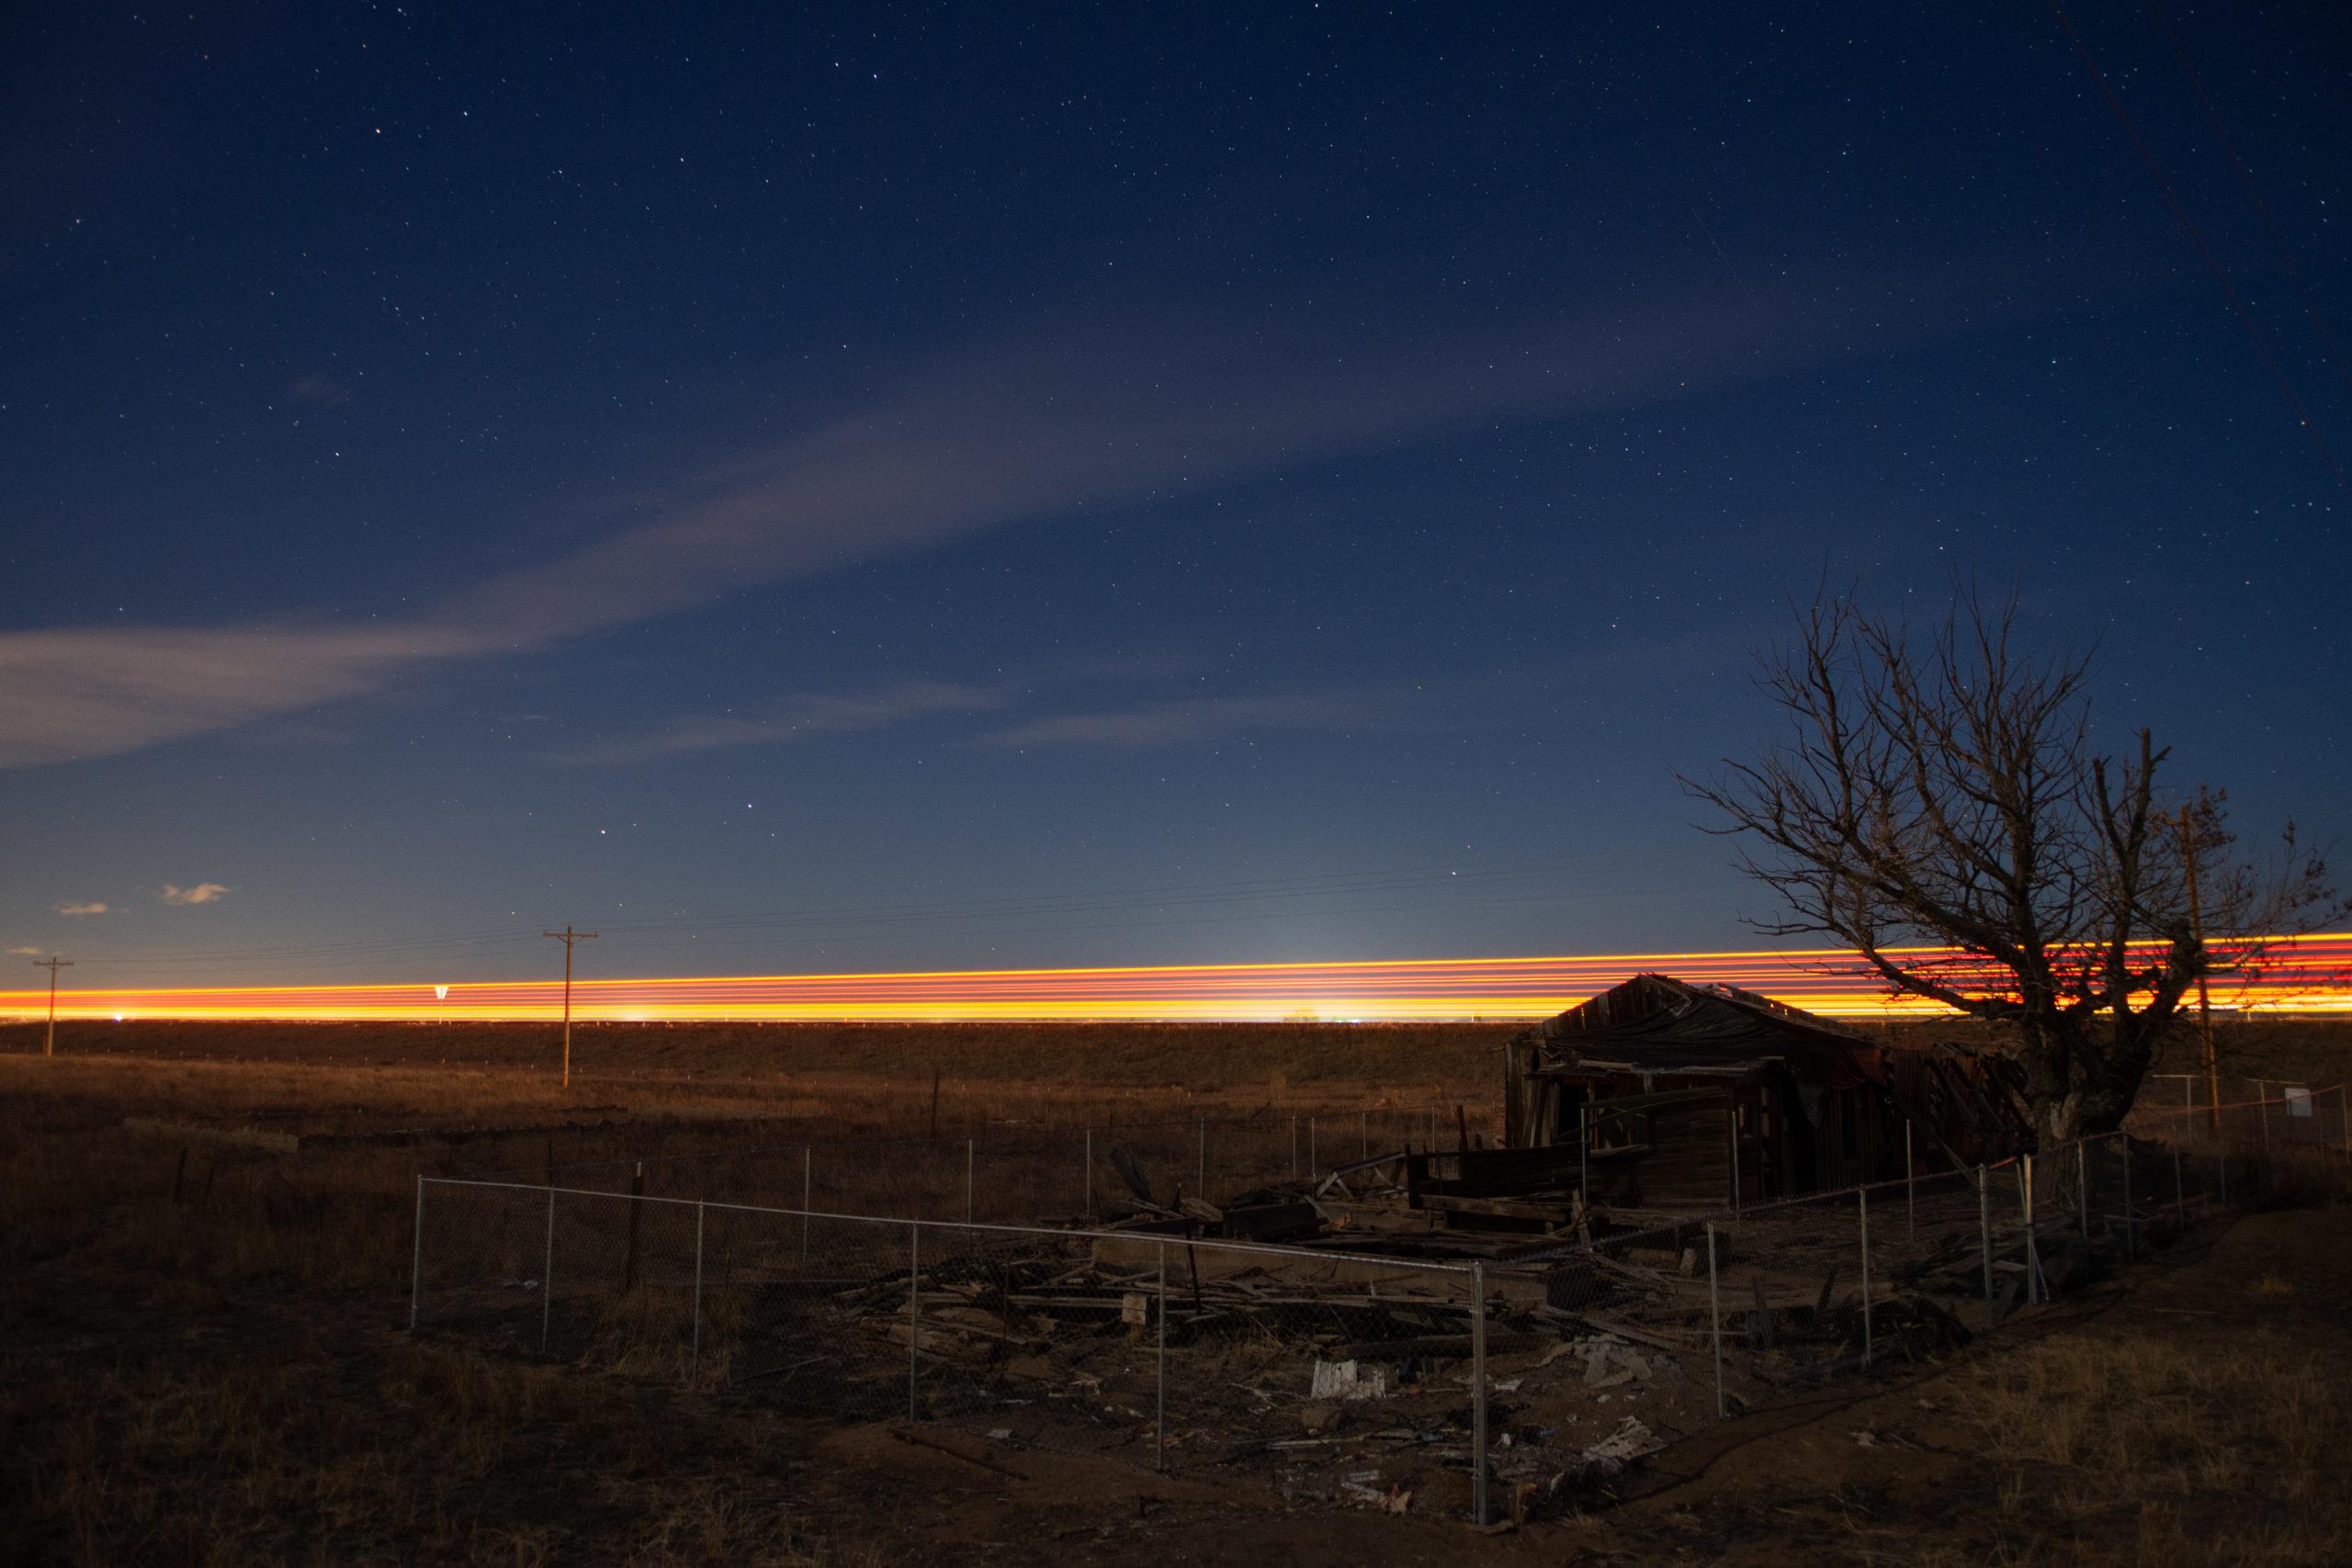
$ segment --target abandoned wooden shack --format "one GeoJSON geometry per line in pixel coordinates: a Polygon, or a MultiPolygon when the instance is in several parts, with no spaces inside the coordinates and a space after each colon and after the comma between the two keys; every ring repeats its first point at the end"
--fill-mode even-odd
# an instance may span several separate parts
{"type": "Polygon", "coordinates": [[[1505,1047],[1505,1147],[1418,1155],[1407,1162],[1408,1201],[1456,1225],[1549,1231],[1592,1210],[1629,1215],[1712,1212],[1996,1159],[2030,1145],[2014,1071],[2003,1057],[1962,1046],[1888,1046],[1758,994],[1644,973],[1513,1038],[1505,1047]]]}

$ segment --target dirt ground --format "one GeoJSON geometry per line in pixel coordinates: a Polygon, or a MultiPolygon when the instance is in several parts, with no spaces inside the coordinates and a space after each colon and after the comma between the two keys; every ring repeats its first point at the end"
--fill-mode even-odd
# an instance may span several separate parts
{"type": "MultiPolygon", "coordinates": [[[[406,1335],[407,1192],[428,1151],[362,1148],[279,1156],[199,1145],[189,1156],[120,1122],[164,1108],[232,1122],[310,1099],[303,1068],[284,1064],[85,1063],[70,1071],[0,1055],[0,1562],[31,1563],[348,1562],[1065,1564],[1073,1562],[1443,1563],[2041,1564],[2339,1563],[2352,1561],[2343,1459],[2352,1430],[2352,1207],[2282,1210],[2236,1218],[1933,1363],[1708,1427],[1587,1500],[1583,1513],[1477,1532],[1442,1487],[1418,1496],[1404,1517],[1282,1499],[1261,1474],[1208,1467],[1162,1478],[1121,1460],[1045,1453],[953,1431],[791,1419],[738,1394],[690,1394],[670,1382],[498,1358],[406,1335]]],[[[410,1066],[345,1067],[325,1083],[339,1114],[379,1125],[415,1111],[450,1111],[410,1066]]],[[[489,1073],[460,1097],[469,1117],[561,1110],[537,1086],[489,1073]]],[[[645,1102],[584,1085],[577,1104],[645,1102]]],[[[876,1085],[877,1105],[909,1086],[876,1085]]]]}

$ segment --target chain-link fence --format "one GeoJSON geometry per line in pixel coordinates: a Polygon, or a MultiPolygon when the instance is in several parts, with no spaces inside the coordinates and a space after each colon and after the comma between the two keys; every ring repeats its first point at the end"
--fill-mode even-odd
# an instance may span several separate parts
{"type": "MultiPolygon", "coordinates": [[[[720,1198],[504,1181],[419,1179],[412,1325],[529,1354],[735,1392],[810,1418],[933,1422],[1012,1449],[1125,1454],[1152,1466],[1261,1474],[1283,1496],[1406,1511],[1527,1516],[1573,1502],[1638,1457],[1722,1418],[1869,1369],[1930,1359],[2032,1304],[2072,1293],[2213,1212],[2295,1197],[2352,1171],[2352,1131],[2342,1090],[2138,1118],[2137,1128],[1976,1168],[1924,1170],[1856,1189],[1628,1229],[1586,1213],[1572,1229],[1515,1236],[1372,1224],[1351,1204],[1348,1226],[1289,1246],[1204,1237],[1195,1220],[1136,1211],[1118,1226],[989,1224],[932,1212],[1039,1201],[1101,1179],[1229,1195],[1290,1161],[1288,1122],[1117,1129],[1124,1158],[1028,1179],[1018,1161],[984,1162],[977,1140],[886,1147],[895,1185],[857,1188],[928,1210],[892,1217],[720,1198]]],[[[1380,1146],[1366,1122],[1335,1150],[1322,1121],[1297,1154],[1300,1179],[1338,1179],[1380,1146]]],[[[811,1144],[781,1179],[822,1200],[833,1163],[811,1144]]],[[[736,1168],[706,1160],[691,1168],[707,1190],[736,1168]]]]}

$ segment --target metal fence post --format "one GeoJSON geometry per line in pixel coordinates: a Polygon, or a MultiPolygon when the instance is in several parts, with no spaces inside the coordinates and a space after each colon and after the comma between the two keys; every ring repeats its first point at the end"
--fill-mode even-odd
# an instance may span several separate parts
{"type": "Polygon", "coordinates": [[[2226,1212],[2229,1206],[2226,1136],[2217,1126],[2216,1136],[2216,1153],[2220,1206],[2226,1212]]]}
{"type": "Polygon", "coordinates": [[[698,1200],[695,1206],[696,1220],[694,1292],[693,1297],[692,1377],[698,1380],[700,1342],[701,1338],[705,1220],[705,1203],[698,1200]]]}
{"type": "Polygon", "coordinates": [[[1207,1142],[1206,1121],[1204,1117],[1198,1124],[1197,1181],[1196,1186],[1197,1194],[1204,1202],[1209,1201],[1206,1178],[1207,1161],[1207,1142]]]}
{"type": "Polygon", "coordinates": [[[1727,1413],[1723,1379],[1722,1324],[1718,1284],[1716,1232],[1714,1223],[1709,1222],[1705,1228],[1714,1376],[1718,1418],[1725,1417],[1727,1413]]]}
{"type": "MultiPolygon", "coordinates": [[[[1360,1157],[1368,1159],[1370,1147],[1369,1137],[1369,1114],[1368,1110],[1360,1111],[1360,1157]]],[[[2352,1132],[2347,1132],[2347,1154],[2352,1154],[2352,1132]]]]}
{"type": "Polygon", "coordinates": [[[1916,1242],[1916,1179],[1913,1145],[1913,1128],[1906,1117],[1905,1124],[1905,1182],[1906,1191],[1906,1242],[1916,1242]]]}
{"type": "Polygon", "coordinates": [[[908,1417],[910,1425],[918,1420],[917,1406],[921,1325],[920,1291],[920,1223],[912,1221],[910,1225],[910,1351],[908,1417]]]}
{"type": "Polygon", "coordinates": [[[1318,1168],[1316,1122],[1311,1113],[1306,1120],[1307,1142],[1307,1156],[1306,1168],[1308,1179],[1311,1182],[1318,1168]]]}
{"type": "Polygon", "coordinates": [[[1989,1187],[1987,1168],[1981,1164],[1976,1174],[1980,1203],[1980,1227],[1985,1327],[1988,1332],[1996,1325],[1994,1290],[1994,1253],[1989,1211],[1989,1187]]]}
{"type": "Polygon", "coordinates": [[[2034,1214],[2033,1156],[2029,1154],[2021,1156],[2019,1169],[2019,1187],[2021,1215],[2024,1223],[2024,1256],[2027,1283],[2027,1300],[2030,1304],[2043,1301],[2034,1214]]]}
{"type": "Polygon", "coordinates": [[[1085,1130],[1084,1153],[1084,1214],[1090,1221],[1095,1216],[1092,1191],[1092,1131],[1090,1127],[1085,1130]]]}
{"type": "Polygon", "coordinates": [[[805,1266],[808,1258],[810,1225],[810,1214],[813,1210],[812,1195],[813,1186],[813,1145],[804,1145],[804,1172],[802,1216],[801,1260],[805,1266]]]}
{"type": "Polygon", "coordinates": [[[1863,1338],[1863,1366],[1867,1369],[1871,1363],[1872,1350],[1871,1284],[1870,1267],[1867,1187],[1857,1188],[1860,1260],[1860,1288],[1863,1338]]]}
{"type": "Polygon", "coordinates": [[[548,1200],[542,1280],[543,1309],[542,1317],[542,1354],[547,1354],[549,1341],[551,1312],[553,1245],[555,1230],[557,1191],[551,1185],[548,1190],[548,1200]]]}
{"type": "Polygon", "coordinates": [[[1290,1176],[1295,1181],[1299,1176],[1299,1119],[1295,1115],[1290,1118],[1290,1176]]]}
{"type": "Polygon", "coordinates": [[[1480,1527],[1488,1523],[1487,1500],[1487,1432],[1488,1417],[1486,1317],[1487,1308],[1483,1262],[1473,1262],[1471,1270],[1474,1308],[1471,1326],[1474,1393],[1473,1404],[1473,1522],[1480,1527]]]}
{"type": "Polygon", "coordinates": [[[413,1258],[412,1304],[409,1328],[413,1335],[418,1326],[421,1301],[421,1273],[424,1179],[420,1172],[417,1180],[415,1209],[415,1224],[413,1258]]]}
{"type": "Polygon", "coordinates": [[[1156,1354],[1155,1458],[1156,1469],[1164,1472],[1166,1468],[1165,1389],[1168,1299],[1167,1292],[1167,1244],[1163,1239],[1158,1247],[1158,1337],[1156,1354]]]}
{"type": "Polygon", "coordinates": [[[975,1190],[976,1138],[967,1138],[967,1201],[965,1220],[968,1224],[975,1219],[975,1190]]]}

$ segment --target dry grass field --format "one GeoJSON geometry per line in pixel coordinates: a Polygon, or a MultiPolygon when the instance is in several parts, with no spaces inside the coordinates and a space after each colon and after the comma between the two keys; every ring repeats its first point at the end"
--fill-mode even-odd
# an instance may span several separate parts
{"type": "MultiPolygon", "coordinates": [[[[189,1130],[359,1134],[526,1125],[531,1158],[568,1158],[668,1138],[711,1145],[775,1122],[902,1137],[937,1119],[945,1130],[1028,1117],[1059,1121],[1464,1101],[1490,1096],[1498,1027],[604,1028],[579,1032],[572,1089],[555,1088],[544,1029],[74,1024],[51,1061],[21,1027],[0,1032],[0,1562],[35,1563],[350,1562],[828,1563],[1261,1561],[2009,1564],[2339,1563],[2352,1560],[2342,1468],[2352,1333],[2352,1210],[2319,1205],[2243,1217],[1934,1364],[1713,1427],[1658,1458],[1619,1507],[1487,1537],[1447,1517],[1289,1509],[1271,1494],[1039,1452],[990,1456],[959,1438],[785,1417],[735,1395],[686,1393],[668,1379],[487,1358],[404,1333],[414,1175],[505,1150],[499,1142],[328,1143],[286,1154],[189,1130]]],[[[2241,1025],[2224,1032],[2233,1073],[2340,1081],[2341,1025],[2241,1025]]]]}

